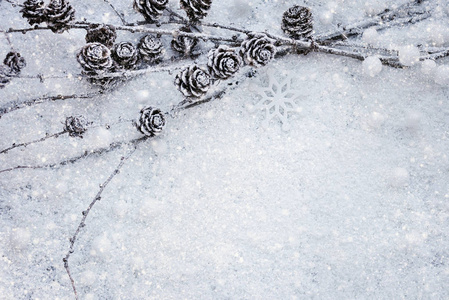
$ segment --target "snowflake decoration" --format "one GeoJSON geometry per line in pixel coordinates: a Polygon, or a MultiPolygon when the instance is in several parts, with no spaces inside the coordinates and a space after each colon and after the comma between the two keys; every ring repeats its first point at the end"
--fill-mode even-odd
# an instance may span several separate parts
{"type": "Polygon", "coordinates": [[[291,84],[293,77],[291,74],[287,74],[287,76],[284,80],[278,81],[271,70],[267,72],[268,78],[268,86],[260,89],[256,91],[261,97],[260,101],[254,106],[254,110],[265,110],[265,118],[262,124],[264,127],[268,127],[270,121],[277,118],[282,122],[282,129],[286,131],[290,129],[290,126],[288,122],[288,117],[289,113],[294,113],[299,112],[300,108],[295,101],[299,96],[299,90],[292,89],[291,84]]]}

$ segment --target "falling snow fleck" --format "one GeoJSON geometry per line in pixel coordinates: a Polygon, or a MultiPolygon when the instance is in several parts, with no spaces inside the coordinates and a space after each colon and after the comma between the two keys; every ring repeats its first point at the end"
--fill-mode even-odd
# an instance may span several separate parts
{"type": "Polygon", "coordinates": [[[274,72],[271,70],[267,71],[268,79],[268,86],[259,88],[256,91],[261,98],[259,102],[254,107],[254,111],[259,110],[265,110],[265,118],[262,125],[267,128],[271,120],[278,119],[282,124],[282,129],[286,131],[290,130],[290,125],[288,122],[288,117],[290,113],[295,113],[299,112],[299,105],[295,102],[299,95],[300,90],[296,90],[291,87],[293,77],[290,73],[282,80],[276,79],[280,76],[275,76],[274,72]]]}

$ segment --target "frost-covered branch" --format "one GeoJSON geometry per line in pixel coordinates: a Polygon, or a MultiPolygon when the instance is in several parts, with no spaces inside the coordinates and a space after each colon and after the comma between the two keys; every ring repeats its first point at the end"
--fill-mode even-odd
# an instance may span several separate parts
{"type": "Polygon", "coordinates": [[[13,149],[21,147],[25,147],[29,145],[41,142],[54,137],[56,138],[64,134],[68,133],[68,131],[64,130],[55,134],[47,135],[44,137],[37,140],[32,141],[24,143],[16,144],[14,144],[10,147],[0,151],[0,154],[5,153],[13,149]]]}
{"type": "Polygon", "coordinates": [[[119,18],[121,21],[123,25],[127,25],[128,24],[125,19],[123,13],[120,13],[115,7],[109,0],[102,0],[107,3],[119,18]]]}
{"type": "Polygon", "coordinates": [[[69,249],[65,257],[63,258],[64,266],[69,277],[74,293],[76,299],[78,299],[78,294],[76,288],[75,282],[71,273],[69,263],[70,256],[74,253],[75,244],[82,228],[84,228],[86,224],[85,222],[90,212],[97,201],[100,201],[102,193],[114,177],[119,174],[120,170],[123,166],[125,162],[129,159],[136,150],[138,144],[146,140],[148,138],[146,137],[139,139],[132,143],[133,148],[126,156],[122,157],[120,162],[104,183],[100,185],[100,189],[95,196],[85,211],[82,212],[82,218],[73,236],[69,239],[70,243],[69,249]]]}
{"type": "Polygon", "coordinates": [[[12,101],[0,106],[0,119],[4,115],[13,111],[38,104],[49,102],[64,100],[69,99],[86,99],[91,98],[97,95],[101,94],[101,92],[94,92],[96,93],[91,93],[76,95],[78,94],[67,95],[45,96],[33,99],[20,102],[16,101],[12,101]]]}

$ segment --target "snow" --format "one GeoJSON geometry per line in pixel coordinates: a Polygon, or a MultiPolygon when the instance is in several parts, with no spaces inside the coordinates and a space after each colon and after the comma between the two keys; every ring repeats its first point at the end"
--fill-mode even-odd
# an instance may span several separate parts
{"type": "Polygon", "coordinates": [[[418,48],[412,45],[408,45],[399,48],[399,62],[406,66],[412,66],[418,63],[419,62],[420,52],[418,48]]]}
{"type": "Polygon", "coordinates": [[[381,72],[383,67],[381,62],[379,58],[376,56],[370,56],[364,59],[362,66],[364,72],[367,76],[374,77],[377,75],[381,72]]]}
{"type": "MultiPolygon", "coordinates": [[[[363,62],[349,58],[313,52],[306,55],[290,55],[277,59],[247,78],[245,69],[233,79],[219,84],[217,90],[233,82],[224,97],[178,113],[174,118],[167,116],[167,127],[160,136],[142,143],[107,187],[89,215],[76,243],[69,263],[81,299],[444,299],[449,297],[449,235],[449,144],[448,59],[423,61],[421,66],[399,69],[382,66],[376,56],[370,56],[363,62]],[[290,90],[297,92],[295,112],[288,113],[284,119],[271,118],[266,127],[264,111],[254,110],[269,82],[287,83],[290,90]],[[283,131],[284,120],[291,130],[283,131]]],[[[17,170],[0,174],[0,294],[2,299],[73,299],[73,292],[62,262],[82,215],[104,182],[132,147],[125,146],[100,155],[94,155],[57,168],[17,170]]],[[[0,120],[0,150],[16,143],[34,140],[63,129],[65,117],[82,114],[97,127],[89,129],[82,139],[62,136],[0,154],[0,169],[21,165],[59,162],[113,142],[127,141],[141,136],[129,121],[138,118],[140,109],[148,104],[166,111],[184,99],[173,85],[175,73],[160,72],[134,78],[112,92],[85,99],[75,99],[39,104],[3,115],[0,120]]],[[[74,78],[45,80],[17,78],[0,91],[0,106],[11,101],[31,99],[36,96],[90,92],[94,90],[76,76],[81,71],[73,55],[84,43],[84,30],[72,30],[61,35],[41,31],[9,35],[14,46],[28,60],[23,75],[72,73],[74,78]]],[[[282,34],[279,24],[283,11],[298,2],[292,1],[234,1],[214,1],[206,21],[282,34]]],[[[340,1],[328,6],[328,1],[306,1],[316,16],[334,9],[332,23],[315,18],[316,33],[333,31],[340,25],[362,20],[367,12],[372,14],[407,2],[402,0],[340,1]]],[[[444,6],[438,16],[420,23],[376,32],[375,39],[364,35],[361,41],[393,49],[400,45],[447,46],[447,38],[435,39],[425,30],[435,24],[447,24],[447,2],[439,1],[444,6]]],[[[121,22],[104,1],[72,1],[79,20],[121,22]]],[[[28,26],[16,9],[4,0],[0,4],[0,29],[28,26]]],[[[109,0],[130,21],[143,20],[133,12],[131,1],[109,0]]],[[[138,41],[141,35],[119,32],[118,41],[138,41]]],[[[10,50],[5,38],[0,35],[0,58],[10,50]]],[[[170,8],[180,13],[178,2],[170,1],[170,8]]],[[[198,57],[197,64],[204,64],[206,58],[198,57]]],[[[219,34],[218,30],[207,28],[207,32],[219,34]]]]}

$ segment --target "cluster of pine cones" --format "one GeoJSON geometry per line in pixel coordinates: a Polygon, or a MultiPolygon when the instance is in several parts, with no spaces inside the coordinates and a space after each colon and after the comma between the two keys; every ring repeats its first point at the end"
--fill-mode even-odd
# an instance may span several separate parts
{"type": "MultiPolygon", "coordinates": [[[[147,22],[152,23],[156,23],[161,16],[168,5],[169,0],[134,0],[134,9],[139,12],[143,15],[147,22]]],[[[188,17],[191,22],[196,22],[205,17],[207,13],[211,6],[212,0],[180,0],[180,4],[181,8],[185,10],[188,17]]]]}
{"type": "Polygon", "coordinates": [[[47,6],[44,6],[44,2],[41,0],[27,0],[23,3],[23,7],[21,11],[23,17],[27,19],[30,25],[46,22],[48,27],[55,33],[61,33],[68,29],[68,24],[74,20],[75,12],[73,8],[67,0],[51,0],[47,6]]]}

